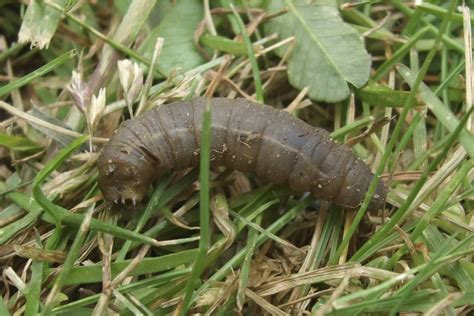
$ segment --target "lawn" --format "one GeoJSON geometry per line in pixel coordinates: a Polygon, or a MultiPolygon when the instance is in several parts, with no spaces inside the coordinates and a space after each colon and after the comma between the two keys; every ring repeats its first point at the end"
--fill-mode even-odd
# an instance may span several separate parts
{"type": "Polygon", "coordinates": [[[11,315],[399,315],[403,314],[470,315],[474,312],[474,149],[472,31],[474,1],[465,1],[207,0],[68,0],[32,1],[2,0],[0,8],[0,315],[11,315]],[[380,196],[380,185],[386,187],[386,198],[376,208],[373,204],[380,196]],[[236,167],[235,158],[248,159],[248,166],[236,167]],[[290,153],[295,159],[284,163],[277,159],[290,153]],[[270,113],[264,119],[254,113],[270,113]],[[185,133],[193,140],[185,144],[185,133]],[[296,181],[304,187],[294,190],[296,181]],[[217,97],[226,99],[223,107],[217,97]]]}

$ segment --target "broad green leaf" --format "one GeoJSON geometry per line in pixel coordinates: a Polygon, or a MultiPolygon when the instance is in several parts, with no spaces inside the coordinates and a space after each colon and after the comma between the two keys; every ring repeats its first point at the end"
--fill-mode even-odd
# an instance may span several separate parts
{"type": "Polygon", "coordinates": [[[181,68],[184,72],[204,63],[203,57],[198,52],[193,41],[193,36],[198,24],[203,19],[203,8],[200,0],[177,0],[169,10],[161,22],[149,35],[139,49],[139,53],[151,60],[157,37],[164,37],[164,43],[158,61],[158,67],[163,73],[169,74],[172,69],[181,68]]]}
{"type": "MultiPolygon", "coordinates": [[[[357,92],[358,96],[364,101],[370,104],[375,106],[390,107],[403,107],[410,92],[404,91],[394,90],[384,85],[375,82],[371,82],[357,92]]],[[[415,106],[423,105],[417,100],[415,106]]]]}
{"type": "MultiPolygon", "coordinates": [[[[308,0],[272,0],[267,11],[272,13],[287,7],[290,12],[266,23],[266,34],[278,33],[281,40],[293,36],[297,39],[294,49],[288,61],[288,75],[290,83],[297,88],[301,89],[305,87],[309,88],[309,96],[314,100],[330,102],[336,102],[347,98],[350,92],[349,84],[359,88],[368,81],[371,62],[369,54],[365,50],[363,42],[358,32],[343,21],[335,7],[327,5],[329,1],[324,1],[325,6],[318,1],[308,4],[308,0]]],[[[278,54],[282,55],[284,51],[279,49],[278,54]]]]}

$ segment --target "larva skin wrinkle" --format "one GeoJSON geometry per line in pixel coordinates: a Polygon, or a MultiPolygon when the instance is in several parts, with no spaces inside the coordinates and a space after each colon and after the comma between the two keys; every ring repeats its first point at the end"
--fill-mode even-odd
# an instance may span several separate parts
{"type": "MultiPolygon", "coordinates": [[[[253,172],[262,180],[277,184],[287,184],[296,192],[310,192],[316,197],[333,202],[338,205],[350,208],[357,208],[362,202],[373,176],[366,164],[355,156],[349,147],[333,142],[326,130],[314,127],[294,117],[285,111],[241,99],[211,98],[212,126],[211,166],[223,165],[244,172],[253,172]]],[[[108,202],[135,203],[144,198],[152,183],[166,173],[198,166],[203,112],[206,101],[203,97],[189,101],[182,101],[160,106],[134,119],[124,122],[105,146],[98,162],[99,172],[99,186],[108,202]]],[[[377,210],[383,206],[386,190],[381,179],[368,210],[377,210]]]]}

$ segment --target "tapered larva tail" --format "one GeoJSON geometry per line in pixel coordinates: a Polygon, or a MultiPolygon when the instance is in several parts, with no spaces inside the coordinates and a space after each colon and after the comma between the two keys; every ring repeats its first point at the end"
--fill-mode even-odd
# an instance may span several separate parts
{"type": "MultiPolygon", "coordinates": [[[[349,148],[331,140],[326,130],[313,127],[283,111],[242,99],[210,98],[212,109],[212,131],[211,162],[214,166],[220,165],[246,172],[253,171],[261,179],[272,183],[281,184],[286,183],[297,192],[310,192],[316,197],[333,202],[344,207],[355,208],[361,204],[373,176],[366,164],[354,156],[349,148]]],[[[198,166],[199,157],[201,121],[205,102],[203,98],[193,100],[171,103],[152,110],[134,119],[124,122],[117,132],[105,146],[98,162],[99,170],[99,185],[107,201],[135,202],[143,199],[151,184],[165,173],[198,166]]],[[[382,180],[378,186],[368,209],[379,209],[383,205],[386,191],[382,180]]]]}

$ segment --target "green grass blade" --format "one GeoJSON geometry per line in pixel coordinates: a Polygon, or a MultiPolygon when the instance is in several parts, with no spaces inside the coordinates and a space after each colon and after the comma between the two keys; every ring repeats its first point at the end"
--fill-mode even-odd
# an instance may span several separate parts
{"type": "MultiPolygon", "coordinates": [[[[31,269],[31,277],[25,295],[26,301],[25,312],[25,316],[33,316],[38,315],[40,305],[41,297],[41,287],[43,280],[44,267],[44,263],[40,261],[36,260],[32,262],[31,269]]],[[[37,247],[41,247],[41,243],[37,241],[37,247]]]]}
{"type": "MultiPolygon", "coordinates": [[[[445,18],[448,13],[448,11],[442,7],[426,2],[421,2],[421,3],[417,5],[417,9],[441,18],[445,18]]],[[[463,15],[458,13],[453,13],[450,19],[454,22],[458,22],[462,23],[463,21],[463,15]]],[[[472,13],[470,18],[473,23],[474,21],[474,16],[472,13]]]]}
{"type": "Polygon", "coordinates": [[[397,303],[394,305],[390,311],[390,316],[394,316],[399,311],[400,307],[412,293],[416,286],[423,280],[427,278],[432,274],[436,267],[436,260],[442,257],[451,242],[457,236],[453,235],[441,246],[441,248],[438,252],[434,254],[430,261],[427,263],[426,267],[417,274],[416,277],[411,280],[397,291],[395,295],[399,295],[401,296],[397,303]]]}
{"type": "MultiPolygon", "coordinates": [[[[439,29],[437,38],[435,44],[428,54],[418,74],[407,99],[402,112],[392,134],[380,163],[374,175],[374,178],[369,187],[361,206],[354,219],[346,235],[339,246],[339,247],[334,258],[339,257],[347,246],[352,237],[357,229],[357,227],[365,214],[368,208],[369,203],[373,196],[377,185],[380,180],[379,178],[383,171],[401,132],[405,120],[414,102],[419,87],[437,51],[437,48],[448,26],[449,18],[446,18],[439,29]]],[[[450,7],[450,12],[453,12],[457,4],[457,1],[452,1],[450,7]]],[[[363,250],[359,250],[360,253],[363,250]]],[[[330,262],[334,264],[336,262],[330,262]]]]}
{"type": "Polygon", "coordinates": [[[9,316],[11,315],[8,310],[7,305],[6,305],[3,297],[1,297],[0,300],[0,314],[2,315],[9,316]]]}
{"type": "Polygon", "coordinates": [[[261,80],[257,60],[256,60],[251,41],[248,35],[244,23],[231,1],[230,6],[232,10],[236,19],[239,30],[243,38],[246,48],[248,57],[251,65],[255,88],[256,98],[257,102],[264,103],[264,98],[261,80]]]}
{"type": "Polygon", "coordinates": [[[231,54],[236,55],[242,55],[247,56],[247,50],[245,44],[236,42],[225,37],[220,36],[216,35],[205,34],[199,38],[201,44],[212,49],[231,54]]]}
{"type": "Polygon", "coordinates": [[[194,262],[193,268],[190,276],[186,284],[180,315],[184,316],[189,309],[193,293],[199,283],[199,278],[205,265],[206,257],[210,242],[210,223],[209,200],[210,163],[211,133],[211,111],[210,102],[206,101],[206,106],[203,115],[201,136],[200,157],[200,235],[199,250],[194,262]]]}
{"type": "Polygon", "coordinates": [[[393,215],[388,223],[386,224],[371,237],[354,255],[350,260],[360,261],[360,257],[368,255],[367,250],[372,247],[372,245],[378,243],[398,224],[406,217],[407,213],[410,209],[411,203],[413,202],[421,188],[427,180],[429,175],[446,156],[450,147],[463,129],[464,129],[464,125],[467,121],[472,112],[472,107],[470,111],[465,113],[460,123],[448,141],[443,151],[432,161],[427,169],[423,173],[418,180],[403,204],[393,215]]]}
{"type": "Polygon", "coordinates": [[[37,203],[53,217],[56,227],[53,236],[51,237],[48,249],[54,249],[59,239],[61,231],[61,212],[57,210],[57,207],[45,196],[41,190],[41,185],[49,175],[52,172],[60,165],[77,149],[89,138],[87,136],[83,136],[74,141],[66,147],[62,149],[54,159],[50,160],[36,176],[33,183],[33,195],[37,203]]]}
{"type": "MultiPolygon", "coordinates": [[[[292,220],[307,207],[310,203],[310,199],[307,198],[296,205],[276,220],[273,224],[269,226],[266,230],[274,234],[281,229],[292,220]]],[[[227,274],[231,272],[244,260],[245,256],[245,249],[243,249],[238,253],[218,270],[204,285],[200,288],[198,292],[202,291],[210,286],[209,282],[222,280],[227,274]]],[[[263,235],[259,235],[257,242],[257,247],[262,245],[266,241],[268,240],[267,236],[263,235]]]]}
{"type": "MultiPolygon", "coordinates": [[[[130,276],[136,276],[165,271],[193,262],[198,250],[196,249],[191,249],[176,253],[163,255],[162,256],[145,258],[141,261],[135,269],[131,272],[130,276]]],[[[102,262],[88,266],[77,266],[72,268],[67,279],[65,280],[64,285],[74,285],[101,282],[102,280],[102,262]]],[[[128,259],[123,261],[111,263],[112,276],[115,276],[127,267],[133,259],[128,259]]],[[[53,272],[54,270],[50,268],[49,273],[53,272]]]]}
{"type": "Polygon", "coordinates": [[[393,69],[396,64],[409,53],[411,48],[415,45],[417,41],[429,31],[429,27],[425,27],[419,30],[419,31],[409,38],[409,40],[405,43],[392,55],[390,59],[386,60],[377,70],[372,79],[372,80],[376,81],[380,80],[388,74],[391,69],[393,69]]]}
{"type": "Polygon", "coordinates": [[[1,87],[0,88],[0,98],[14,90],[24,86],[30,83],[34,80],[41,77],[50,72],[59,66],[72,59],[76,54],[76,50],[72,50],[63,54],[51,61],[34,71],[24,76],[1,87]]]}
{"type": "Polygon", "coordinates": [[[95,204],[88,211],[83,222],[77,232],[74,240],[68,253],[65,261],[62,268],[59,273],[55,280],[53,287],[47,298],[45,305],[41,312],[41,315],[49,315],[51,310],[55,305],[57,301],[57,296],[60,292],[61,288],[64,286],[74,264],[79,255],[80,249],[83,245],[89,229],[90,224],[95,204]]]}
{"type": "MultiPolygon", "coordinates": [[[[237,302],[237,307],[240,312],[243,308],[245,300],[245,292],[248,285],[248,281],[252,259],[256,246],[258,235],[258,230],[250,229],[248,234],[247,245],[245,249],[245,257],[241,267],[238,284],[239,284],[236,298],[237,302]]],[[[255,225],[261,225],[262,215],[259,215],[255,220],[255,225]]]]}
{"type": "MultiPolygon", "coordinates": [[[[137,233],[121,227],[95,219],[92,219],[91,224],[91,231],[98,231],[109,234],[122,239],[135,241],[157,246],[157,241],[154,239],[142,234],[137,233]]],[[[26,195],[20,192],[11,192],[5,196],[27,211],[37,216],[42,213],[42,208],[36,201],[32,200],[26,195]]],[[[55,211],[57,215],[59,215],[63,224],[70,225],[74,227],[79,227],[84,219],[84,214],[73,214],[56,204],[55,211]]],[[[55,222],[54,218],[48,213],[42,215],[42,219],[50,223],[54,224],[55,222]]]]}
{"type": "MultiPolygon", "coordinates": [[[[410,239],[414,244],[422,234],[425,229],[436,215],[443,211],[445,205],[448,200],[453,194],[458,187],[463,181],[467,175],[474,166],[474,161],[469,160],[460,168],[456,175],[452,178],[448,184],[438,195],[436,199],[433,203],[431,207],[418,222],[414,231],[410,235],[410,239]]],[[[388,269],[389,268],[393,267],[398,260],[407,252],[408,248],[406,245],[401,248],[395,253],[387,264],[388,269]]]]}
{"type": "MultiPolygon", "coordinates": [[[[167,178],[166,180],[160,182],[160,183],[153,192],[152,196],[148,202],[144,212],[143,212],[138,220],[137,224],[134,231],[138,234],[143,228],[152,215],[152,213],[158,205],[160,199],[163,195],[165,190],[171,179],[167,178]]],[[[129,250],[132,245],[132,240],[127,240],[122,247],[115,261],[120,261],[124,260],[129,250]]]]}
{"type": "MultiPolygon", "coordinates": [[[[422,83],[420,86],[420,96],[442,125],[451,133],[455,130],[459,123],[459,121],[456,117],[436,96],[429,87],[422,83]]],[[[474,136],[470,135],[468,131],[462,129],[460,136],[460,141],[461,143],[472,158],[474,157],[474,136]]],[[[410,86],[414,86],[415,75],[404,65],[399,65],[399,73],[410,86]]]]}
{"type": "MultiPolygon", "coordinates": [[[[124,294],[128,293],[132,291],[149,287],[157,286],[162,285],[167,285],[175,279],[184,276],[192,270],[188,268],[189,269],[185,269],[167,272],[160,274],[160,275],[148,278],[132,283],[120,286],[117,290],[124,294]]],[[[95,303],[100,299],[101,293],[91,295],[73,302],[56,307],[52,312],[54,314],[60,313],[64,314],[76,308],[86,306],[95,303]]]]}

